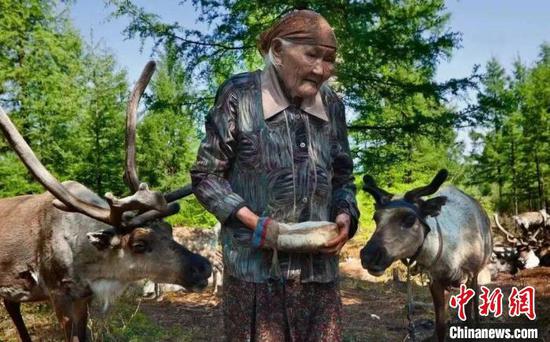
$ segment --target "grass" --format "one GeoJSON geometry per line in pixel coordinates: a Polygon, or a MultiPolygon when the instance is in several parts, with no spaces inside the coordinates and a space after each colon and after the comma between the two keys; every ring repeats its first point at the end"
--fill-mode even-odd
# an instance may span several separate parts
{"type": "MultiPolygon", "coordinates": [[[[90,318],[87,324],[91,334],[91,341],[112,342],[138,342],[177,341],[186,342],[195,340],[196,333],[191,329],[184,329],[180,327],[175,327],[167,329],[160,326],[140,310],[141,299],[131,294],[125,294],[116,302],[106,314],[102,314],[94,304],[90,309],[90,318]]],[[[63,335],[51,306],[45,303],[22,304],[23,316],[32,338],[38,341],[58,341],[63,340],[63,335]]],[[[19,340],[14,326],[3,306],[0,310],[0,341],[5,342],[19,340]]]]}

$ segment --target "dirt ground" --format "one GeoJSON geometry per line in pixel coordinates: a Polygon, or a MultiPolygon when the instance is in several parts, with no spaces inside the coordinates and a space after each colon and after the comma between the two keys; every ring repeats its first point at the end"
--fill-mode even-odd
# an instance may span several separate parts
{"type": "MultiPolygon", "coordinates": [[[[408,322],[406,313],[407,293],[407,286],[404,281],[393,281],[390,270],[382,279],[374,278],[361,268],[360,261],[346,255],[358,255],[357,246],[352,246],[343,252],[346,262],[341,263],[342,280],[341,285],[341,295],[344,311],[342,319],[344,330],[344,341],[403,341],[408,335],[408,322]]],[[[192,327],[196,341],[223,341],[222,318],[220,302],[218,298],[209,294],[179,294],[166,295],[160,303],[148,302],[142,305],[143,310],[162,326],[168,328],[174,325],[192,327]]],[[[515,276],[501,274],[488,287],[492,289],[500,286],[504,295],[503,307],[506,312],[506,300],[513,286],[521,288],[530,284],[536,291],[536,308],[538,326],[545,340],[550,340],[550,267],[540,267],[535,269],[522,271],[515,276]]],[[[433,312],[430,293],[426,286],[413,285],[413,296],[416,307],[413,317],[416,327],[415,333],[418,339],[428,338],[433,332],[433,312]]],[[[509,317],[505,315],[499,319],[489,317],[484,320],[516,323],[527,321],[524,317],[509,317]]],[[[404,268],[399,267],[398,271],[399,279],[405,279],[404,268]]],[[[450,310],[451,319],[457,320],[456,310],[450,310]]]]}
{"type": "MultiPolygon", "coordinates": [[[[359,260],[349,256],[358,255],[358,246],[350,246],[343,254],[341,292],[344,310],[343,319],[345,341],[403,341],[407,335],[406,302],[406,282],[392,280],[391,271],[383,278],[373,278],[361,269],[359,260]]],[[[168,293],[160,300],[142,300],[139,306],[132,306],[133,314],[141,313],[155,324],[155,329],[177,331],[169,337],[142,338],[138,330],[136,337],[126,339],[130,341],[160,340],[169,341],[223,341],[221,305],[219,298],[208,292],[202,293],[183,293],[168,293]]],[[[545,340],[550,340],[550,267],[540,267],[535,269],[522,271],[516,276],[501,274],[496,281],[489,285],[490,288],[501,287],[504,293],[505,303],[512,286],[523,287],[531,284],[536,290],[536,305],[537,321],[545,340]]],[[[61,336],[53,315],[46,304],[25,305],[24,313],[27,324],[35,340],[40,341],[60,341],[61,336]]],[[[417,337],[423,338],[431,335],[433,324],[433,312],[428,287],[415,285],[413,289],[414,300],[419,303],[414,314],[417,337]]],[[[17,341],[14,329],[4,309],[0,307],[0,341],[17,341]]],[[[525,318],[501,317],[500,321],[519,323],[525,318]]],[[[450,310],[451,318],[456,317],[456,310],[450,310]]],[[[404,275],[400,267],[399,278],[403,279],[404,275]]],[[[115,338],[103,338],[97,340],[118,340],[115,338]]]]}

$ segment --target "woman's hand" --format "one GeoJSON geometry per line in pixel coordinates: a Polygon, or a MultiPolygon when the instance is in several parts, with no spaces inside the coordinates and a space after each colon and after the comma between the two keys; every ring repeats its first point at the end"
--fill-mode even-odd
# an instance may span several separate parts
{"type": "Polygon", "coordinates": [[[333,254],[339,254],[341,249],[349,239],[349,232],[351,223],[351,219],[349,215],[345,213],[342,213],[336,216],[335,222],[339,228],[339,232],[338,236],[337,236],[326,243],[324,248],[320,250],[322,253],[333,254]]]}

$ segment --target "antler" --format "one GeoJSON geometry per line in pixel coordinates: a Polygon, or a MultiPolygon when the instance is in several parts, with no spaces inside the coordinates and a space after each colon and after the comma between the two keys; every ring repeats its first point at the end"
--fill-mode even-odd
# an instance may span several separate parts
{"type": "MultiPolygon", "coordinates": [[[[126,163],[126,172],[124,178],[134,195],[119,199],[109,193],[105,194],[105,198],[111,209],[104,208],[83,200],[73,195],[49,173],[36,157],[28,145],[19,133],[7,115],[0,109],[0,121],[1,127],[9,142],[25,165],[37,180],[61,202],[54,201],[54,205],[62,210],[71,211],[76,211],[116,227],[131,227],[123,219],[123,213],[130,211],[148,212],[142,219],[167,216],[175,213],[180,208],[172,204],[168,208],[163,193],[150,191],[146,183],[140,183],[137,176],[135,158],[135,142],[137,115],[137,109],[139,101],[155,70],[155,62],[150,61],[145,67],[132,93],[127,109],[127,122],[126,145],[127,154],[126,163]]],[[[136,217],[128,222],[139,224],[143,222],[136,217]]]]}
{"type": "Polygon", "coordinates": [[[124,180],[133,192],[137,191],[140,185],[136,169],[136,136],[137,114],[137,110],[139,102],[156,68],[156,63],[153,61],[149,61],[143,69],[142,73],[135,86],[130,97],[127,108],[126,123],[126,167],[124,176],[124,180]]]}
{"type": "Polygon", "coordinates": [[[393,196],[392,194],[378,187],[374,179],[369,175],[364,175],[363,180],[364,184],[363,186],[363,190],[368,192],[372,195],[375,200],[376,204],[383,204],[390,200],[393,196]]]}
{"type": "Polygon", "coordinates": [[[63,205],[59,206],[60,209],[66,209],[70,211],[76,211],[113,226],[118,227],[122,226],[122,215],[125,211],[134,210],[147,210],[154,209],[160,211],[166,211],[166,203],[161,193],[148,191],[147,186],[140,187],[134,195],[121,199],[117,198],[107,193],[107,201],[111,209],[104,208],[77,197],[70,193],[42,164],[35,155],[32,150],[18,131],[2,108],[0,106],[0,127],[8,142],[33,176],[38,181],[60,201],[63,205]]]}
{"type": "Polygon", "coordinates": [[[498,218],[498,214],[496,212],[494,215],[494,219],[497,227],[500,230],[505,234],[507,241],[514,244],[518,242],[525,244],[525,243],[522,239],[517,237],[513,234],[504,229],[500,223],[498,218]]]}
{"type": "MultiPolygon", "coordinates": [[[[136,191],[140,185],[138,174],[136,168],[136,137],[137,115],[137,108],[142,95],[155,70],[156,65],[154,61],[149,61],[145,67],[132,92],[127,108],[126,135],[126,167],[124,175],[124,179],[131,191],[136,191]]],[[[142,225],[148,221],[165,217],[176,214],[179,210],[179,205],[175,201],[192,194],[191,184],[188,184],[181,188],[164,194],[164,200],[168,203],[168,208],[162,211],[154,210],[143,212],[128,220],[125,224],[126,227],[130,228],[142,225]]]]}
{"type": "Polygon", "coordinates": [[[405,199],[409,201],[413,201],[417,198],[425,196],[430,195],[436,192],[446,179],[448,176],[448,171],[445,169],[441,169],[434,178],[431,183],[426,186],[421,187],[408,191],[404,196],[405,199]]]}

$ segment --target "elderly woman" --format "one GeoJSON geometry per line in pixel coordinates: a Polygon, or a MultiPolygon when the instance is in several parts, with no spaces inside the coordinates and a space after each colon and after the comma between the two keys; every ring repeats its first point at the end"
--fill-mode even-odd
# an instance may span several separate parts
{"type": "Polygon", "coordinates": [[[338,288],[338,253],[346,241],[353,236],[357,228],[358,216],[352,172],[353,166],[348,143],[343,103],[325,82],[333,75],[337,43],[332,29],[324,18],[314,11],[300,10],[287,14],[259,37],[259,49],[266,62],[264,70],[234,75],[218,89],[215,103],[206,120],[206,134],[191,172],[194,192],[199,200],[222,224],[221,236],[225,277],[223,302],[226,339],[237,341],[341,341],[341,304],[338,288]],[[280,223],[296,223],[306,221],[332,221],[338,225],[339,234],[314,253],[287,253],[275,250],[280,223]]]}

